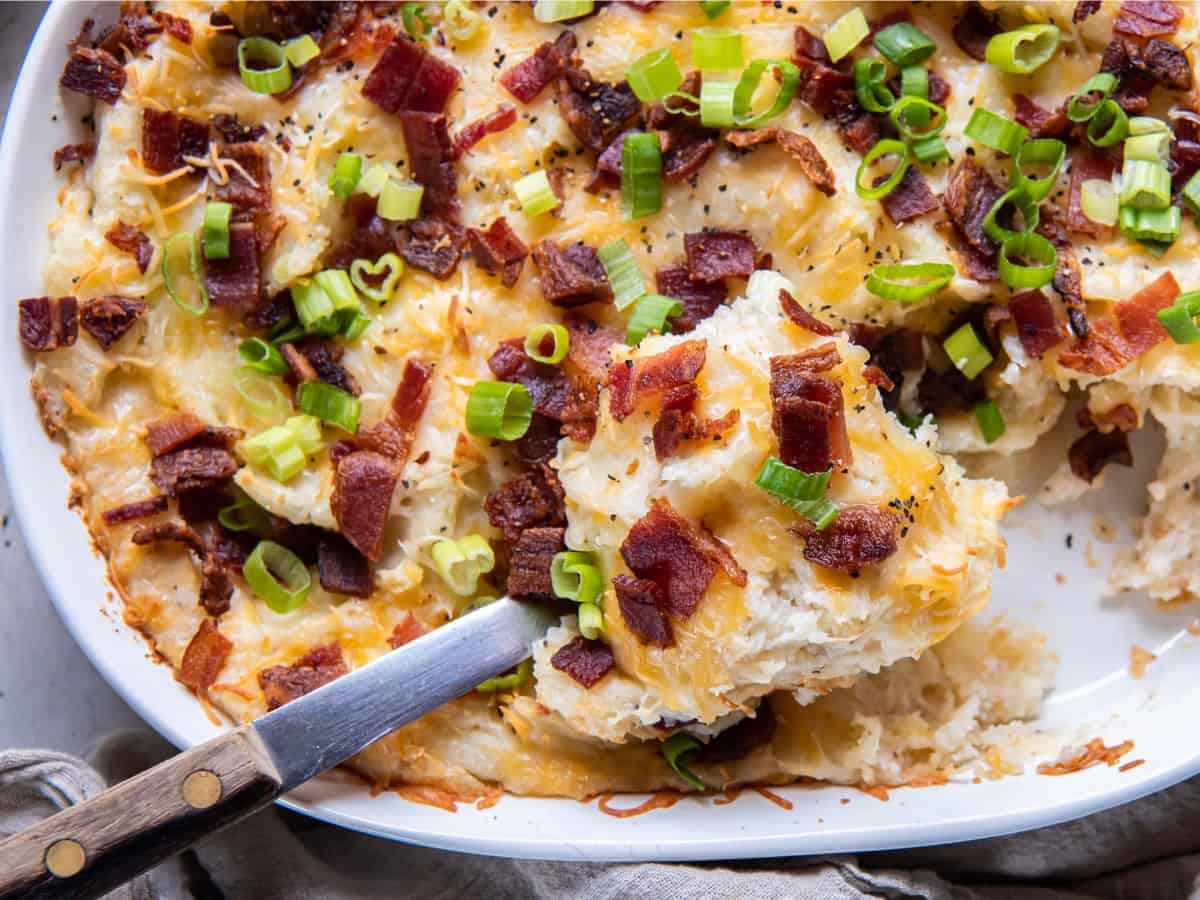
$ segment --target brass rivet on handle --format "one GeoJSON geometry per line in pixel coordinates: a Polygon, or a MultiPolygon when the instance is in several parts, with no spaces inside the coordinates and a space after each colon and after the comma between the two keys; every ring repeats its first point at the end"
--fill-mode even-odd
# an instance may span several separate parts
{"type": "Polygon", "coordinates": [[[182,787],[183,798],[188,805],[196,809],[205,809],[214,805],[219,801],[222,790],[220,779],[213,772],[206,770],[198,770],[188,775],[184,780],[182,787]]]}
{"type": "Polygon", "coordinates": [[[48,848],[45,857],[45,866],[51,874],[60,878],[68,878],[77,874],[84,868],[86,861],[86,854],[82,846],[78,841],[71,839],[62,839],[57,841],[48,848]]]}

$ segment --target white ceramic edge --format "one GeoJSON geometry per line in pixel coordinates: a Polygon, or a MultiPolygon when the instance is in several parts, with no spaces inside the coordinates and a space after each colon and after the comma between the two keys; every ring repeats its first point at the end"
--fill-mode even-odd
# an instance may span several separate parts
{"type": "MultiPolygon", "coordinates": [[[[642,820],[608,820],[620,826],[620,839],[570,839],[552,830],[537,838],[492,836],[463,814],[441,818],[446,827],[391,825],[330,806],[344,790],[344,779],[324,777],[279,802],[283,806],[328,822],[369,834],[444,849],[517,858],[605,861],[725,859],[897,849],[992,837],[1043,827],[1109,809],[1167,787],[1200,772],[1200,754],[1164,764],[1152,760],[1125,775],[1115,786],[1104,766],[1046,784],[1045,794],[1066,796],[1033,806],[985,814],[966,811],[930,822],[910,821],[833,828],[816,833],[790,833],[782,820],[780,834],[644,840],[642,820]],[[1070,781],[1069,790],[1057,785],[1070,781]]],[[[94,628],[101,619],[64,600],[75,588],[69,568],[53,564],[56,541],[86,542],[85,530],[73,513],[63,509],[59,515],[77,519],[70,525],[80,533],[69,538],[33,527],[38,507],[64,504],[65,474],[52,485],[15,476],[27,464],[18,462],[17,427],[28,426],[30,415],[21,416],[12,401],[28,394],[10,386],[0,413],[0,454],[10,486],[14,510],[36,567],[70,633],[100,673],[141,717],[178,747],[193,745],[214,729],[185,726],[186,714],[177,706],[153,706],[145,688],[145,665],[130,671],[132,653],[95,640],[94,628]]],[[[65,17],[78,15],[82,5],[58,0],[47,11],[26,56],[15,87],[0,148],[0,184],[15,185],[22,169],[11,134],[24,121],[37,121],[31,63],[59,50],[51,44],[75,29],[62,25],[65,17]]],[[[533,819],[544,818],[547,805],[577,819],[570,808],[584,808],[572,801],[506,798],[503,802],[530,812],[533,819]]],[[[14,213],[0,210],[0,249],[16,240],[14,213]]],[[[788,797],[807,803],[823,794],[848,793],[848,789],[782,789],[788,797]]],[[[894,791],[890,814],[905,808],[918,791],[894,791]]],[[[775,808],[752,796],[737,804],[762,804],[754,810],[775,808]]],[[[1002,783],[984,784],[972,790],[1004,790],[1002,783]]],[[[45,450],[57,457],[58,449],[42,436],[45,450]]],[[[0,353],[0,359],[20,359],[19,353],[0,353]]],[[[15,314],[8,309],[4,320],[14,324],[15,314]]],[[[25,160],[28,165],[45,165],[47,160],[25,160]]],[[[414,808],[414,818],[425,818],[423,809],[414,808]]]]}

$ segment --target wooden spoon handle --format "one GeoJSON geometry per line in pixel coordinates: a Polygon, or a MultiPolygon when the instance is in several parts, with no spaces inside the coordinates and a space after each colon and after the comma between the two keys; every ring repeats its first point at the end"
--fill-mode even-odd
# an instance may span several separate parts
{"type": "Polygon", "coordinates": [[[83,803],[67,809],[0,843],[0,898],[87,898],[100,896],[211,833],[246,816],[269,803],[280,792],[280,779],[272,760],[251,726],[246,725],[169,759],[83,803]]]}

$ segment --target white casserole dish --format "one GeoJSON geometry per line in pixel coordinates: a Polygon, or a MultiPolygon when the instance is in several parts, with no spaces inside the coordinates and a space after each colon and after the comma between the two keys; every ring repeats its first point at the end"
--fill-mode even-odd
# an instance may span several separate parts
{"type": "MultiPolygon", "coordinates": [[[[937,788],[893,790],[888,803],[843,787],[794,787],[778,791],[795,805],[789,812],[750,792],[727,806],[696,797],[637,818],[616,819],[577,801],[507,797],[485,811],[464,804],[455,815],[386,793],[373,799],[359,779],[335,772],[290,795],[284,804],[321,819],[377,835],[442,848],[506,856],[580,860],[707,859],[860,851],[966,840],[1039,827],[1124,803],[1200,772],[1200,726],[1193,712],[1200,697],[1200,640],[1184,628],[1195,616],[1186,606],[1168,612],[1135,595],[1104,601],[1100,592],[1116,545],[1093,536],[1093,519],[1100,510],[1120,524],[1143,512],[1143,485],[1155,462],[1154,447],[1139,446],[1137,469],[1112,472],[1106,489],[1064,514],[1028,505],[1009,515],[1009,569],[998,574],[989,615],[1004,612],[1047,633],[1061,660],[1056,691],[1046,701],[1044,723],[1085,739],[1101,735],[1110,745],[1131,738],[1136,746],[1122,761],[1146,760],[1128,771],[1102,765],[1062,778],[1028,774],[974,784],[968,779],[937,788]],[[1129,677],[1129,648],[1136,643],[1159,655],[1142,680],[1129,677]]],[[[67,43],[87,14],[111,18],[114,8],[59,2],[49,9],[25,60],[0,147],[0,181],[8,193],[0,217],[0,269],[6,274],[0,363],[3,373],[0,442],[16,513],[42,577],[69,629],[105,678],[150,724],[179,747],[197,743],[218,731],[189,692],[176,683],[167,667],[155,664],[140,636],[126,627],[84,527],[67,505],[70,478],[59,461],[59,449],[43,433],[27,387],[29,365],[16,338],[16,298],[40,294],[46,239],[57,183],[50,160],[54,148],[79,138],[73,115],[65,115],[57,84],[67,43]]],[[[1060,447],[1040,451],[1046,473],[1064,456],[1060,447]]],[[[1131,539],[1128,527],[1118,524],[1118,541],[1131,539]]]]}

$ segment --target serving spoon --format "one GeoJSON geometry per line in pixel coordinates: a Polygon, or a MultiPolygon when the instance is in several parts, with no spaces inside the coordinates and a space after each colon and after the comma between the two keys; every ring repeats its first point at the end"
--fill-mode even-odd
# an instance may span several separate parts
{"type": "Polygon", "coordinates": [[[0,899],[96,898],[208,835],[246,817],[315,776],[335,766],[378,739],[525,659],[555,618],[543,608],[504,598],[447,624],[249,723],[179,754],[85,802],[62,811],[0,843],[0,899]]]}

